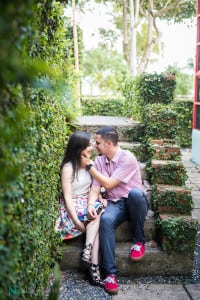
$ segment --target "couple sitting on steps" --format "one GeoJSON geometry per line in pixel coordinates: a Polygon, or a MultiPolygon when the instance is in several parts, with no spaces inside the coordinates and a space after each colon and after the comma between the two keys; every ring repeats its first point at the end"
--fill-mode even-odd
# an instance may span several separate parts
{"type": "Polygon", "coordinates": [[[59,217],[56,222],[56,229],[60,234],[63,239],[69,239],[86,232],[86,241],[81,256],[81,262],[88,266],[90,283],[96,285],[103,287],[107,292],[112,294],[117,293],[119,289],[116,276],[115,251],[115,228],[124,221],[128,219],[132,230],[133,238],[133,244],[130,250],[129,256],[132,261],[137,261],[142,259],[145,253],[145,247],[144,224],[149,205],[142,183],[141,175],[139,165],[135,157],[130,151],[121,149],[118,143],[118,134],[115,128],[111,127],[103,127],[96,132],[96,149],[98,153],[93,163],[91,160],[91,153],[93,149],[90,134],[86,132],[80,131],[75,132],[70,138],[61,165],[61,174],[62,194],[60,198],[59,217]],[[105,193],[101,196],[101,187],[105,188],[105,193]]]}

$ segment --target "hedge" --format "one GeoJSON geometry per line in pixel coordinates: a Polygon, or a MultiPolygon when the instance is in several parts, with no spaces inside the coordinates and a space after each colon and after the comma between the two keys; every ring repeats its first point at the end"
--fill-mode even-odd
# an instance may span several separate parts
{"type": "Polygon", "coordinates": [[[180,101],[175,101],[173,102],[175,111],[176,111],[177,115],[177,133],[176,138],[177,142],[181,147],[186,148],[190,148],[192,145],[192,125],[193,105],[193,101],[178,100],[180,101]]]}
{"type": "Polygon", "coordinates": [[[123,109],[124,101],[122,98],[102,97],[83,97],[81,101],[81,106],[82,114],[85,115],[91,115],[108,116],[112,115],[113,116],[119,116],[123,115],[123,109]]]}
{"type": "Polygon", "coordinates": [[[168,73],[159,73],[161,74],[155,73],[150,74],[146,73],[142,73],[144,74],[139,75],[134,78],[127,78],[124,86],[123,93],[125,100],[124,115],[143,121],[143,118],[145,118],[144,109],[147,105],[156,103],[163,104],[169,104],[173,101],[176,84],[175,75],[168,73]]]}
{"type": "Polygon", "coordinates": [[[0,110],[1,149],[0,154],[0,217],[1,221],[0,228],[0,299],[44,299],[45,292],[55,259],[59,254],[57,249],[60,242],[54,231],[55,220],[57,216],[57,196],[60,188],[59,167],[64,151],[68,136],[74,128],[73,121],[75,117],[73,100],[74,88],[76,82],[70,58],[66,56],[66,44],[63,39],[66,33],[63,16],[63,6],[55,1],[47,0],[36,2],[32,0],[18,0],[14,3],[4,3],[0,14],[2,41],[1,47],[2,53],[7,55],[1,59],[0,96],[1,103],[0,110]],[[14,21],[8,23],[8,19],[14,21]]]}

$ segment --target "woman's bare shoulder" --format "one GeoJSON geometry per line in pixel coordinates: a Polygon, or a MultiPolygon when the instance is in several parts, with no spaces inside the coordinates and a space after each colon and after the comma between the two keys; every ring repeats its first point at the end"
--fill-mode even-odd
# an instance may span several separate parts
{"type": "Polygon", "coordinates": [[[62,173],[67,173],[71,174],[73,170],[71,162],[67,162],[69,163],[65,163],[62,168],[62,172],[60,173],[64,174],[62,173]]]}

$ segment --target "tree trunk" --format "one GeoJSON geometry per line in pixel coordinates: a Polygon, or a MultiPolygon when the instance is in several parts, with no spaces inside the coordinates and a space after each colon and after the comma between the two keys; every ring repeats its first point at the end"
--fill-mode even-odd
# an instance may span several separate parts
{"type": "Polygon", "coordinates": [[[76,23],[76,11],[75,0],[72,0],[72,4],[73,22],[73,33],[74,51],[75,69],[76,77],[77,75],[77,86],[76,90],[77,96],[77,107],[79,110],[81,105],[80,102],[80,81],[79,64],[79,59],[78,42],[77,28],[76,23]]]}
{"type": "Polygon", "coordinates": [[[156,22],[156,16],[154,16],[153,9],[153,0],[149,0],[148,19],[147,30],[147,39],[144,51],[140,62],[137,71],[137,73],[140,74],[146,70],[148,66],[150,59],[150,57],[153,52],[153,48],[155,45],[159,40],[161,35],[160,32],[157,27],[156,22]]]}
{"type": "Polygon", "coordinates": [[[128,21],[127,16],[128,18],[127,13],[127,0],[123,0],[123,51],[124,57],[128,64],[130,63],[129,58],[129,50],[128,33],[128,21]]]}
{"type": "Polygon", "coordinates": [[[139,18],[139,16],[140,0],[129,0],[130,18],[130,55],[130,71],[132,76],[135,76],[137,73],[137,30],[139,18]]]}

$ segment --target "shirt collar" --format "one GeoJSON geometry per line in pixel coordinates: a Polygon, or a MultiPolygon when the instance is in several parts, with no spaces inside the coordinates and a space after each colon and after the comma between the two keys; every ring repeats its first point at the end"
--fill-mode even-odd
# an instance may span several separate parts
{"type": "Polygon", "coordinates": [[[110,164],[108,163],[112,162],[116,163],[122,151],[122,150],[119,146],[119,148],[112,159],[110,160],[109,161],[106,156],[106,160],[106,164],[110,164]]]}

